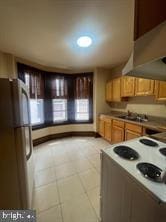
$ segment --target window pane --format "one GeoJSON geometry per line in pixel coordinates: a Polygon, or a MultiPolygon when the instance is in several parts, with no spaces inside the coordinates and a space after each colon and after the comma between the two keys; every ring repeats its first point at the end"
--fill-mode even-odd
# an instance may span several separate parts
{"type": "Polygon", "coordinates": [[[54,122],[59,121],[66,121],[67,119],[67,100],[65,99],[53,99],[53,120],[54,122]]]}
{"type": "Polygon", "coordinates": [[[87,99],[77,99],[76,102],[76,108],[75,119],[78,120],[89,120],[89,100],[87,99]]]}
{"type": "Polygon", "coordinates": [[[43,113],[43,99],[30,99],[30,106],[31,120],[31,124],[33,125],[40,124],[44,122],[43,113]]]}

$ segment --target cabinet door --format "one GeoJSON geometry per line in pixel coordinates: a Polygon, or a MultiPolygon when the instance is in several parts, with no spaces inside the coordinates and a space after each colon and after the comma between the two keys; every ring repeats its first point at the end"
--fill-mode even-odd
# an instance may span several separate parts
{"type": "Polygon", "coordinates": [[[157,81],[156,79],[155,84],[155,92],[156,100],[162,101],[166,100],[166,81],[157,81]]]}
{"type": "Polygon", "coordinates": [[[141,134],[127,129],[125,131],[125,141],[128,140],[140,137],[141,135],[141,134]]]}
{"type": "Polygon", "coordinates": [[[113,80],[112,83],[112,100],[114,101],[118,101],[116,102],[121,101],[121,91],[120,93],[121,89],[121,78],[117,78],[113,80]]]}
{"type": "Polygon", "coordinates": [[[127,77],[122,77],[121,82],[121,96],[124,97],[129,97],[134,96],[135,92],[135,78],[133,77],[125,76],[127,77]]]}
{"type": "Polygon", "coordinates": [[[106,86],[106,101],[112,101],[112,81],[111,81],[107,83],[106,86]]]}
{"type": "Polygon", "coordinates": [[[103,119],[99,119],[99,133],[103,138],[104,136],[104,120],[103,119]]]}
{"type": "Polygon", "coordinates": [[[166,19],[166,15],[165,11],[166,5],[166,1],[164,0],[135,0],[135,12],[134,31],[134,40],[138,39],[140,37],[144,34],[152,29],[156,26],[165,21],[166,19]]]}
{"type": "Polygon", "coordinates": [[[135,94],[136,96],[140,96],[153,95],[154,93],[154,80],[145,79],[141,78],[136,78],[135,94]]]}
{"type": "Polygon", "coordinates": [[[113,125],[112,130],[112,143],[118,143],[124,141],[124,129],[120,127],[113,125]]]}
{"type": "Polygon", "coordinates": [[[111,122],[109,121],[107,122],[106,120],[105,125],[105,130],[104,135],[105,133],[105,139],[106,139],[111,142],[111,138],[112,126],[111,122]]]}

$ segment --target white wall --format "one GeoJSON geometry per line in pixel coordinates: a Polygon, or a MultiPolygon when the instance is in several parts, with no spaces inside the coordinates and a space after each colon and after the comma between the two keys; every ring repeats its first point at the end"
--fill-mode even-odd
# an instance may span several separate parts
{"type": "Polygon", "coordinates": [[[153,96],[149,96],[145,97],[136,97],[130,98],[128,102],[114,103],[112,103],[110,104],[111,110],[122,111],[122,112],[126,112],[129,110],[132,112],[136,112],[136,113],[149,115],[158,117],[162,117],[166,118],[166,103],[160,103],[155,101],[155,97],[153,96]]]}
{"type": "Polygon", "coordinates": [[[6,53],[0,52],[0,78],[16,78],[16,73],[15,69],[16,71],[15,67],[16,67],[15,63],[15,59],[13,55],[6,53]]]}
{"type": "Polygon", "coordinates": [[[111,108],[110,107],[106,102],[105,100],[105,96],[106,82],[111,78],[110,74],[111,76],[110,70],[100,68],[96,68],[94,74],[94,109],[94,131],[98,131],[98,118],[100,113],[107,113],[109,112],[111,108]]]}
{"type": "Polygon", "coordinates": [[[34,130],[32,134],[32,138],[35,139],[49,135],[61,133],[68,132],[76,132],[83,131],[81,132],[93,131],[93,124],[71,124],[67,125],[55,126],[50,127],[37,130],[34,130]]]}

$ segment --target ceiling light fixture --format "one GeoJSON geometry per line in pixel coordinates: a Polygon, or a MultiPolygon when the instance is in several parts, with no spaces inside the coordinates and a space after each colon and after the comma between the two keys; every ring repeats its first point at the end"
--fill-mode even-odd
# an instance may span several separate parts
{"type": "Polygon", "coordinates": [[[92,39],[88,36],[80,36],[82,37],[78,38],[77,43],[79,47],[89,47],[92,43],[92,39]]]}

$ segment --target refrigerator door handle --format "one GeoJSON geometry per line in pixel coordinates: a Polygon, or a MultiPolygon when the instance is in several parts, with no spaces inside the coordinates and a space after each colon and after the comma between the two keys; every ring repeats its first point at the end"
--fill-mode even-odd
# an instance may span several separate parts
{"type": "Polygon", "coordinates": [[[29,125],[29,144],[30,142],[29,146],[30,144],[30,149],[28,154],[26,154],[26,156],[27,162],[31,157],[33,149],[32,141],[31,128],[29,125]]]}

